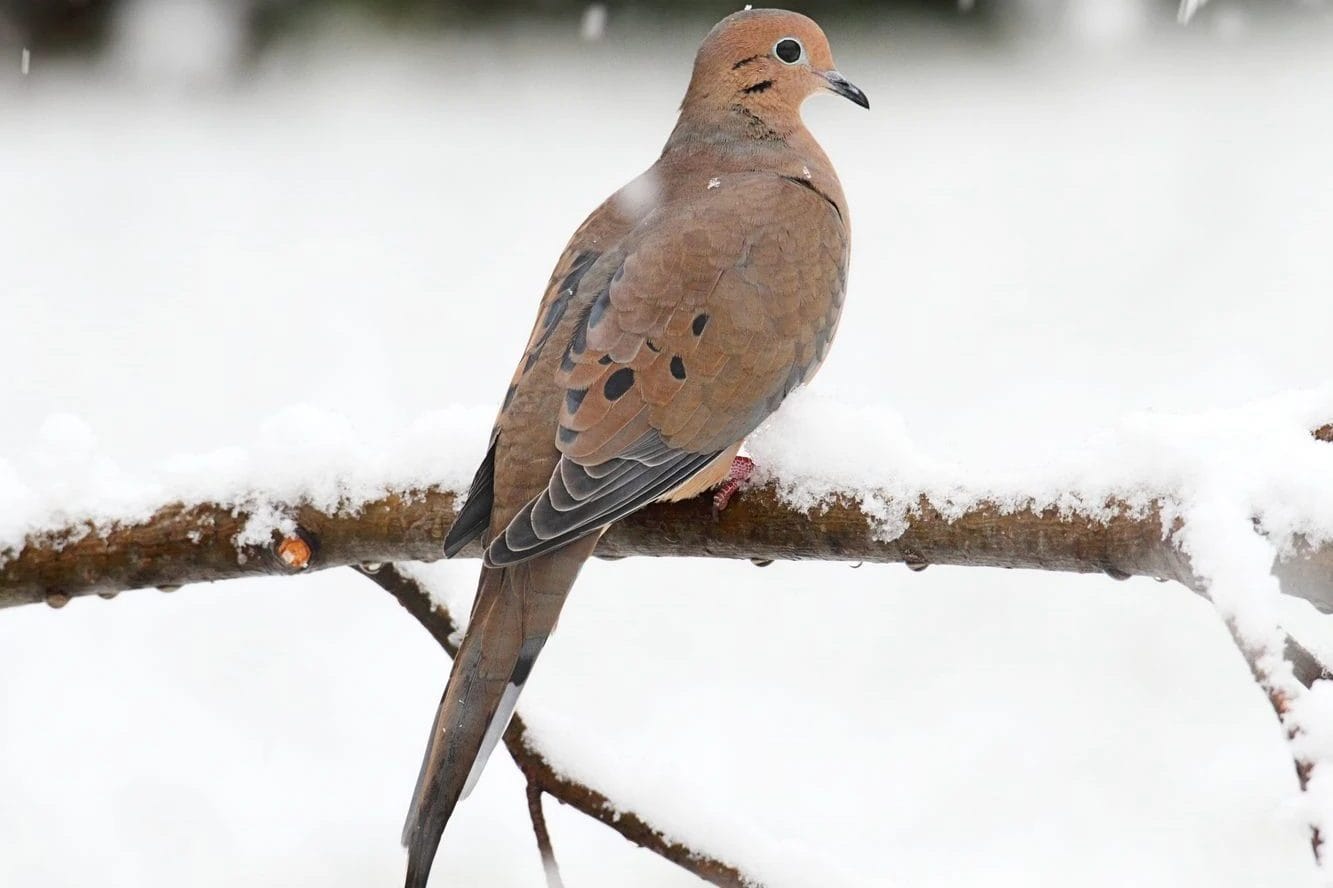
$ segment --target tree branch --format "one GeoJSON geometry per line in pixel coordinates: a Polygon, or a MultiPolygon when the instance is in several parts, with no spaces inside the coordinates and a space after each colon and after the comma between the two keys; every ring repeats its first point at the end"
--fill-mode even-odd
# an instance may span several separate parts
{"type": "MultiPolygon", "coordinates": [[[[712,884],[726,888],[753,888],[759,883],[731,865],[671,840],[636,813],[622,810],[602,793],[557,772],[534,745],[522,720],[516,714],[504,735],[505,746],[529,785],[529,809],[532,813],[532,787],[609,827],[628,840],[672,862],[712,884]]],[[[394,596],[452,657],[457,653],[458,626],[447,609],[433,603],[427,593],[416,581],[393,565],[385,564],[372,570],[364,567],[357,569],[394,596]]],[[[543,844],[544,816],[539,828],[534,814],[534,826],[545,866],[549,852],[552,867],[554,863],[548,834],[543,844]]]]}
{"type": "MultiPolygon", "coordinates": [[[[883,540],[877,523],[849,493],[808,514],[782,500],[775,483],[749,489],[715,519],[706,496],[680,503],[654,505],[614,525],[598,546],[597,556],[704,556],[747,559],[895,562],[1023,568],[1173,579],[1197,590],[1199,585],[1173,539],[1177,526],[1164,526],[1160,502],[1139,513],[1122,503],[1109,503],[1110,518],[1098,520],[1053,509],[1006,511],[995,504],[982,504],[957,517],[945,517],[929,499],[918,500],[901,536],[883,540]]],[[[453,491],[431,488],[389,494],[354,509],[327,512],[308,504],[168,504],[144,520],[103,528],[84,525],[29,537],[20,551],[0,555],[0,607],[47,601],[55,605],[78,596],[259,575],[284,575],[345,565],[438,559],[459,499],[453,491]],[[255,515],[286,515],[296,529],[263,545],[238,545],[255,515]]],[[[1287,592],[1333,611],[1333,546],[1310,547],[1275,566],[1287,592]]],[[[474,558],[480,553],[474,545],[463,553],[474,558]]]]}
{"type": "Polygon", "coordinates": [[[539,784],[529,780],[526,785],[526,793],[528,808],[548,888],[564,888],[558,865],[556,861],[550,836],[546,823],[542,803],[543,792],[539,784]]]}
{"type": "MultiPolygon", "coordinates": [[[[1233,620],[1224,621],[1234,643],[1244,658],[1256,683],[1263,689],[1273,711],[1286,731],[1288,741],[1293,741],[1301,731],[1288,723],[1285,718],[1291,704],[1287,694],[1272,685],[1260,662],[1260,654],[1245,640],[1233,620]]],[[[1330,673],[1309,652],[1288,636],[1283,654],[1292,664],[1297,679],[1308,689],[1316,680],[1328,679],[1330,673]],[[1310,677],[1311,664],[1318,668],[1318,674],[1310,677]]],[[[1293,765],[1301,792],[1306,792],[1315,763],[1293,752],[1293,765]]],[[[1312,825],[1310,829],[1310,839],[1312,851],[1317,862],[1322,860],[1322,846],[1324,841],[1320,829],[1312,825]]]]}

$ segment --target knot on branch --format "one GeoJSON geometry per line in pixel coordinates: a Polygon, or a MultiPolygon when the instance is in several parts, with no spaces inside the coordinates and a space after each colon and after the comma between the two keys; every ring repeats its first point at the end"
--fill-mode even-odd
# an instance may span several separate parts
{"type": "Polygon", "coordinates": [[[276,552],[279,558],[288,568],[298,571],[305,570],[310,564],[312,553],[311,545],[299,535],[293,535],[282,538],[276,547],[276,552]]]}

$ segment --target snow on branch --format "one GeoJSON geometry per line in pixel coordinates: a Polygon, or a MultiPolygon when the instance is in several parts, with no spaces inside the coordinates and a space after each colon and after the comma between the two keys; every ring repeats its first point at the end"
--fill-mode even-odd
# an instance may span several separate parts
{"type": "MultiPolygon", "coordinates": [[[[1146,576],[1179,581],[1196,590],[1201,585],[1176,540],[1182,525],[1174,507],[1154,500],[1145,507],[1119,502],[1101,503],[1096,519],[1053,506],[1021,508],[983,502],[960,512],[924,497],[909,505],[902,532],[890,537],[854,493],[833,494],[823,505],[808,509],[790,504],[777,481],[748,489],[715,519],[707,497],[681,503],[655,505],[615,525],[597,549],[597,556],[705,556],[756,560],[807,560],[984,566],[1108,574],[1113,577],[1146,576]]],[[[166,504],[143,519],[108,526],[84,523],[31,535],[18,551],[0,555],[0,608],[46,601],[57,606],[74,597],[261,575],[285,575],[333,567],[401,561],[432,561],[441,557],[442,541],[462,497],[455,491],[434,487],[396,492],[340,509],[325,509],[306,502],[166,504]]],[[[1274,566],[1287,591],[1333,610],[1333,546],[1293,547],[1274,566]]],[[[463,555],[479,556],[474,546],[463,555]]]]}
{"type": "MultiPolygon", "coordinates": [[[[597,550],[601,557],[680,555],[775,560],[803,559],[965,565],[1153,576],[1201,589],[1200,577],[1180,544],[1186,516],[1204,502],[1222,503],[1230,513],[1245,513],[1272,543],[1283,590],[1333,612],[1333,454],[1314,438],[1333,439],[1332,387],[1196,416],[1141,415],[1026,466],[977,467],[941,462],[912,444],[899,417],[880,407],[849,407],[802,395],[749,441],[761,477],[717,519],[704,500],[649,508],[612,528],[597,550]]],[[[297,407],[266,424],[255,447],[174,460],[154,476],[132,477],[99,455],[93,433],[71,416],[48,423],[39,440],[40,460],[31,467],[0,464],[0,607],[45,601],[57,605],[80,595],[371,563],[437,559],[490,422],[486,412],[458,410],[429,415],[403,430],[356,429],[343,417],[297,407]]]]}
{"type": "MultiPolygon", "coordinates": [[[[1215,441],[1186,442],[1197,422],[1156,432],[1151,446],[1127,459],[1122,441],[1083,457],[1090,465],[994,485],[964,484],[968,473],[940,469],[861,415],[832,412],[808,402],[797,418],[805,432],[779,428],[757,438],[756,455],[767,480],[745,491],[721,516],[713,516],[706,499],[652,507],[616,525],[598,547],[598,556],[705,556],[769,560],[820,560],[980,566],[1105,573],[1113,577],[1146,576],[1179,581],[1198,591],[1203,585],[1179,543],[1189,496],[1179,492],[1207,454],[1223,449],[1215,441]],[[843,427],[858,424],[867,454],[839,454],[843,427]],[[838,483],[836,473],[875,462],[888,464],[855,482],[838,483]],[[1086,480],[1095,473],[1124,476],[1096,486],[1086,480]],[[1161,477],[1134,481],[1140,464],[1161,477]],[[1162,453],[1167,435],[1177,452],[1162,453]],[[794,439],[810,452],[790,452],[794,439]]],[[[118,517],[113,507],[82,518],[75,509],[55,513],[6,545],[0,536],[0,608],[43,601],[58,606],[73,597],[260,575],[281,575],[347,565],[435,559],[462,497],[464,470],[451,467],[446,484],[420,484],[430,474],[419,459],[413,469],[375,481],[366,466],[401,465],[406,459],[339,446],[357,458],[334,463],[278,452],[269,462],[300,465],[318,480],[295,480],[285,467],[266,494],[265,475],[242,474],[214,488],[184,487],[181,500],[152,503],[153,485],[118,517]]],[[[1199,436],[1230,436],[1225,448],[1243,455],[1211,469],[1212,474],[1233,473],[1273,502],[1243,490],[1238,508],[1250,508],[1255,522],[1279,533],[1274,566],[1285,593],[1305,598],[1324,610],[1333,610],[1333,547],[1315,534],[1303,536],[1283,481],[1321,502],[1322,479],[1285,476],[1320,471],[1325,448],[1291,442],[1292,434],[1249,433],[1252,438],[1288,442],[1264,465],[1235,442],[1235,431],[1225,425],[1220,433],[1204,429],[1199,436]]],[[[466,433],[450,424],[445,440],[415,441],[414,450],[438,451],[466,433]]],[[[1314,429],[1313,438],[1333,442],[1332,422],[1314,429]]],[[[309,441],[311,420],[304,417],[294,438],[309,441]]]]}

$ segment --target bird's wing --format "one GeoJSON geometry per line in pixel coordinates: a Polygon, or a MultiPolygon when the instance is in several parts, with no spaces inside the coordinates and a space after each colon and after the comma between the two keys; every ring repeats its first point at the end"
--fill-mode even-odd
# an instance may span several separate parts
{"type": "Polygon", "coordinates": [[[487,562],[494,566],[515,564],[560,547],[670,493],[756,428],[823,360],[842,308],[847,262],[847,233],[837,209],[804,184],[774,174],[736,174],[689,201],[679,201],[648,216],[605,261],[616,265],[574,329],[555,376],[563,393],[556,439],[560,457],[545,489],[527,503],[487,547],[487,562]]]}
{"type": "MultiPolygon", "coordinates": [[[[601,254],[587,235],[587,229],[604,218],[603,208],[599,208],[576,233],[557,263],[545,290],[530,337],[502,402],[499,416],[504,417],[523,377],[537,365],[552,338],[561,327],[566,314],[579,291],[581,282],[601,254]]],[[[446,536],[444,548],[446,557],[453,557],[475,538],[482,536],[490,524],[494,497],[494,478],[497,442],[500,423],[498,419],[488,444],[487,453],[475,475],[463,507],[446,536]]]]}

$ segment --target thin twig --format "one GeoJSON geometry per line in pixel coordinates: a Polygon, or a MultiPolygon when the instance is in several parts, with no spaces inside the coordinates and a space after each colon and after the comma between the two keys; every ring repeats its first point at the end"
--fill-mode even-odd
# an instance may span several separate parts
{"type": "Polygon", "coordinates": [[[542,807],[542,789],[536,782],[529,780],[526,784],[527,805],[548,888],[564,888],[542,807]]]}
{"type": "MultiPolygon", "coordinates": [[[[1254,649],[1242,636],[1233,620],[1227,619],[1225,623],[1234,643],[1243,656],[1256,683],[1263,689],[1272,709],[1285,730],[1289,744],[1302,732],[1299,727],[1286,721],[1291,702],[1286,693],[1274,686],[1266,672],[1260,665],[1260,652],[1254,649]]],[[[1284,655],[1291,659],[1293,649],[1299,650],[1302,660],[1308,658],[1318,669],[1319,674],[1307,681],[1309,670],[1314,667],[1304,661],[1299,667],[1293,662],[1297,678],[1308,688],[1314,681],[1328,678],[1329,672],[1309,652],[1288,636],[1284,655]]],[[[1301,792],[1306,792],[1315,763],[1293,753],[1293,764],[1301,792]]],[[[1322,860],[1322,846],[1324,842],[1321,832],[1317,826],[1311,825],[1310,830],[1311,847],[1317,862],[1322,860]]]]}

